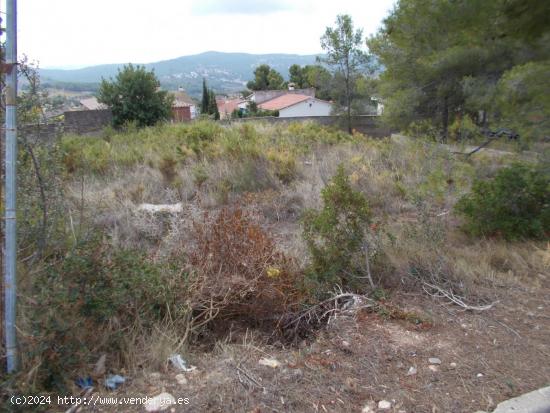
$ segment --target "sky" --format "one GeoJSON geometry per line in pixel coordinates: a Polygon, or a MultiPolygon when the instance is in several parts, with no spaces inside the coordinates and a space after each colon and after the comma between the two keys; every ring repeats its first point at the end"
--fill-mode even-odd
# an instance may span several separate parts
{"type": "MultiPolygon", "coordinates": [[[[18,5],[18,56],[26,54],[31,61],[37,61],[42,68],[73,68],[108,63],[149,63],[212,50],[226,52],[315,54],[322,52],[319,39],[327,26],[333,26],[337,14],[351,14],[356,28],[362,28],[366,36],[375,33],[394,4],[394,0],[185,0],[19,0],[18,5]]],[[[1,11],[5,11],[5,0],[0,0],[1,11]]]]}

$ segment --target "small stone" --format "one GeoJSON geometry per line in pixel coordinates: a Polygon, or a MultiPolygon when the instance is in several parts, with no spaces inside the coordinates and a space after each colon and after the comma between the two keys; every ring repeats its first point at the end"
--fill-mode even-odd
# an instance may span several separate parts
{"type": "Polygon", "coordinates": [[[164,392],[158,395],[148,399],[145,404],[144,403],[146,412],[158,412],[167,410],[171,405],[175,405],[176,401],[174,397],[169,393],[164,392]]]}
{"type": "Polygon", "coordinates": [[[431,365],[427,367],[432,371],[433,373],[434,371],[434,373],[439,371],[439,366],[435,365],[431,365]]]}
{"type": "Polygon", "coordinates": [[[407,374],[407,376],[412,376],[417,374],[417,369],[413,366],[411,366],[408,371],[407,374]]]}
{"type": "Polygon", "coordinates": [[[345,347],[349,347],[350,345],[350,343],[348,341],[344,340],[342,340],[342,345],[345,347]]]}
{"type": "Polygon", "coordinates": [[[439,365],[441,364],[441,360],[439,358],[433,357],[435,358],[429,358],[429,363],[432,365],[439,365]]]}
{"type": "Polygon", "coordinates": [[[479,378],[483,377],[483,374],[482,373],[479,373],[475,376],[479,378]]]}
{"type": "Polygon", "coordinates": [[[455,369],[457,367],[457,363],[453,362],[450,363],[450,368],[453,369],[455,369]]]}
{"type": "Polygon", "coordinates": [[[378,402],[378,409],[381,410],[387,410],[391,409],[391,402],[390,402],[386,400],[382,400],[378,402]]]}
{"type": "Polygon", "coordinates": [[[183,385],[187,384],[187,378],[182,374],[177,374],[175,377],[178,384],[183,385]]]}

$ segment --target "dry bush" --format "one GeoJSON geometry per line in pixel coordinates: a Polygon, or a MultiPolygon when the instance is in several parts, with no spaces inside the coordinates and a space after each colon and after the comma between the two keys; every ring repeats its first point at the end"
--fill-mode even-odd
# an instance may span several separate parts
{"type": "Polygon", "coordinates": [[[195,276],[195,286],[194,293],[190,301],[195,312],[194,323],[198,325],[217,319],[244,319],[258,323],[269,321],[271,325],[281,316],[292,309],[303,298],[298,286],[296,273],[292,268],[292,263],[282,253],[278,252],[274,242],[259,225],[254,222],[253,217],[238,207],[226,207],[213,216],[205,213],[202,221],[195,222],[194,229],[195,247],[188,257],[195,276]]]}

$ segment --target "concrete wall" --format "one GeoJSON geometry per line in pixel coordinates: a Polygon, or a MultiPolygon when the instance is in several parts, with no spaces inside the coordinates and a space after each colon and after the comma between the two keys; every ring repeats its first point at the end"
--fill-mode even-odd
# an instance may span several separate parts
{"type": "MultiPolygon", "coordinates": [[[[224,121],[221,123],[244,122],[266,122],[274,124],[280,123],[301,122],[315,122],[327,126],[331,126],[339,128],[343,130],[347,130],[347,126],[343,118],[336,116],[305,116],[303,117],[284,118],[278,117],[270,117],[248,118],[234,119],[230,121],[224,121]]],[[[360,116],[352,116],[352,127],[359,132],[369,136],[380,138],[389,136],[396,131],[382,125],[378,116],[374,115],[364,115],[360,116]]]]}
{"type": "Polygon", "coordinates": [[[332,104],[328,102],[322,101],[312,98],[307,100],[303,101],[291,106],[280,110],[279,115],[280,118],[298,117],[311,116],[329,116],[331,112],[332,108],[332,104]]]}
{"type": "Polygon", "coordinates": [[[112,113],[108,108],[103,110],[92,110],[70,111],[65,112],[64,115],[65,120],[64,133],[87,134],[95,134],[100,132],[105,127],[111,124],[112,118],[112,113]]]}

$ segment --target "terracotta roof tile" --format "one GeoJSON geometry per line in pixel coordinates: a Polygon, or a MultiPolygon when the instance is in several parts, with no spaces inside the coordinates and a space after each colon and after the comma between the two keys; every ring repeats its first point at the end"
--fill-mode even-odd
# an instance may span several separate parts
{"type": "Polygon", "coordinates": [[[265,110],[280,110],[311,98],[312,97],[300,94],[291,94],[289,93],[270,100],[262,103],[258,107],[265,110]]]}

